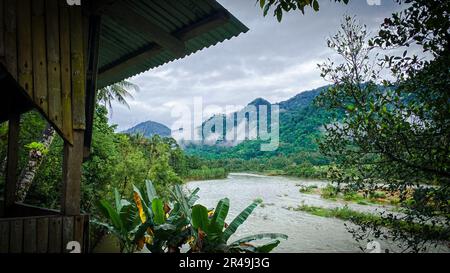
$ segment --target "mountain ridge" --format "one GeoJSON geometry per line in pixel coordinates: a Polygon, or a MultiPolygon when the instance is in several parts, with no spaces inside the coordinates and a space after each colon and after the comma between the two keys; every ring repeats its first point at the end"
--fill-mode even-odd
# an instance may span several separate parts
{"type": "Polygon", "coordinates": [[[171,129],[169,128],[165,125],[154,121],[148,120],[149,121],[142,122],[122,132],[123,133],[132,135],[139,134],[143,134],[143,136],[149,138],[155,135],[159,135],[162,137],[170,137],[171,135],[171,129]]]}

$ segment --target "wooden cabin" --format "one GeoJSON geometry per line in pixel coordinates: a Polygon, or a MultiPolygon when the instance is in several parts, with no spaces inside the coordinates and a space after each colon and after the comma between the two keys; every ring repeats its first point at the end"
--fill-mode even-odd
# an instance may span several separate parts
{"type": "Polygon", "coordinates": [[[223,7],[213,0],[0,0],[0,122],[8,122],[9,129],[8,134],[7,161],[4,199],[0,208],[0,253],[56,253],[67,252],[67,242],[75,241],[80,244],[82,253],[89,251],[89,215],[80,213],[80,188],[83,160],[89,156],[92,135],[93,117],[96,99],[96,90],[118,82],[153,68],[186,56],[236,36],[249,30],[223,7]],[[62,189],[60,211],[34,207],[16,202],[16,191],[18,172],[18,143],[21,114],[36,108],[64,140],[62,189]]]}

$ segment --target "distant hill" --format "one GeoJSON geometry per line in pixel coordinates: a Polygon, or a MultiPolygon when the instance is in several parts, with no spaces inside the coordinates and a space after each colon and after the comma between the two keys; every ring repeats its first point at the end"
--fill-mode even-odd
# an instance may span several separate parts
{"type": "MultiPolygon", "coordinates": [[[[317,139],[321,137],[323,125],[330,122],[333,115],[326,111],[315,106],[314,99],[329,87],[325,86],[317,89],[302,92],[295,96],[285,101],[278,103],[280,110],[279,122],[280,134],[280,146],[275,152],[263,152],[259,150],[261,141],[255,140],[251,140],[236,142],[219,142],[215,143],[205,141],[203,145],[193,144],[185,146],[186,150],[189,154],[198,155],[207,158],[234,158],[251,159],[257,157],[270,157],[282,155],[289,155],[301,152],[314,153],[318,151],[317,139]]],[[[248,104],[257,106],[266,105],[270,106],[272,104],[263,98],[259,98],[248,104]]],[[[222,118],[218,115],[207,120],[204,125],[210,122],[214,122],[214,118],[222,118]]],[[[226,118],[236,117],[237,113],[226,118]]]]}
{"type": "Polygon", "coordinates": [[[280,102],[279,104],[281,109],[294,111],[304,107],[309,106],[313,103],[314,99],[323,91],[329,87],[325,86],[320,88],[312,90],[302,92],[286,101],[280,102]]]}
{"type": "Polygon", "coordinates": [[[149,138],[153,136],[154,135],[159,135],[162,137],[170,137],[171,135],[171,129],[164,125],[160,123],[152,121],[147,121],[142,123],[141,123],[123,132],[123,133],[132,135],[137,134],[142,134],[146,137],[149,138]]]}

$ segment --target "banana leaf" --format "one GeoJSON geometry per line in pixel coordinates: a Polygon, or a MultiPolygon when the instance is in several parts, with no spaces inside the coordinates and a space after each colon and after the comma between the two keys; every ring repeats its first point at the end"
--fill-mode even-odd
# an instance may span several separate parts
{"type": "Polygon", "coordinates": [[[147,202],[151,203],[154,200],[152,199],[158,198],[158,196],[155,189],[153,184],[152,181],[148,180],[145,181],[147,197],[147,202]]]}
{"type": "Polygon", "coordinates": [[[276,233],[261,233],[263,234],[258,234],[245,237],[231,243],[230,246],[236,246],[244,243],[248,243],[253,241],[265,239],[279,239],[279,238],[287,240],[288,238],[288,236],[284,234],[276,233]]]}
{"type": "Polygon", "coordinates": [[[137,194],[141,202],[142,206],[142,208],[147,217],[152,218],[153,218],[153,213],[149,205],[151,205],[151,203],[148,203],[148,197],[147,199],[146,197],[147,201],[144,199],[140,189],[134,185],[133,186],[133,190],[134,194],[137,194]]]}
{"type": "Polygon", "coordinates": [[[275,240],[261,246],[245,245],[240,245],[231,247],[230,250],[231,252],[258,253],[268,253],[270,252],[280,244],[280,240],[275,240]]]}
{"type": "Polygon", "coordinates": [[[120,217],[116,210],[105,200],[101,200],[98,206],[100,211],[103,215],[105,217],[109,220],[110,220],[112,224],[115,228],[119,230],[123,230],[124,228],[120,217]]]}
{"type": "Polygon", "coordinates": [[[122,206],[119,216],[120,214],[121,221],[125,230],[130,231],[136,228],[136,226],[140,224],[136,211],[136,207],[134,206],[130,203],[126,204],[127,203],[122,202],[122,206]]]}
{"type": "Polygon", "coordinates": [[[220,200],[217,205],[210,223],[210,227],[216,231],[218,232],[222,232],[224,228],[225,220],[228,214],[229,209],[230,205],[230,202],[228,198],[223,198],[225,199],[220,200]]]}
{"type": "Polygon", "coordinates": [[[91,223],[95,225],[97,225],[103,227],[120,240],[124,241],[125,239],[122,234],[121,234],[119,230],[118,230],[113,226],[103,222],[99,221],[95,219],[91,219],[90,222],[91,223]]]}
{"type": "Polygon", "coordinates": [[[200,189],[198,188],[196,188],[190,195],[188,199],[188,203],[189,207],[191,207],[196,203],[194,202],[198,201],[199,197],[197,194],[198,193],[200,189]]]}
{"type": "Polygon", "coordinates": [[[182,189],[179,185],[175,185],[173,190],[172,193],[173,198],[177,201],[180,207],[181,212],[186,216],[184,217],[189,217],[191,214],[191,205],[189,205],[189,203],[182,189]]]}
{"type": "Polygon", "coordinates": [[[114,190],[115,203],[116,209],[116,210],[119,214],[122,209],[122,204],[120,195],[116,187],[114,190]]]}
{"type": "Polygon", "coordinates": [[[261,246],[257,246],[256,249],[256,253],[268,253],[270,252],[280,244],[280,242],[279,240],[275,240],[273,241],[268,243],[261,246]]]}
{"type": "Polygon", "coordinates": [[[153,221],[158,225],[161,225],[165,223],[165,218],[164,205],[162,200],[158,198],[154,198],[152,202],[153,221]]]}
{"type": "Polygon", "coordinates": [[[208,233],[209,227],[208,211],[207,208],[201,205],[195,205],[192,209],[192,224],[194,228],[198,230],[199,228],[204,231],[208,233]]]}
{"type": "Polygon", "coordinates": [[[223,235],[223,239],[226,241],[234,234],[240,225],[242,225],[253,211],[259,204],[258,202],[254,202],[250,205],[239,214],[231,223],[225,230],[223,235]]]}

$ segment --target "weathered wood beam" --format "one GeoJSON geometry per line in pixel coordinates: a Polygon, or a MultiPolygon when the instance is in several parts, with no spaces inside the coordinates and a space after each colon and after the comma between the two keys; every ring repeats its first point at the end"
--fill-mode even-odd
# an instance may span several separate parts
{"type": "Polygon", "coordinates": [[[17,177],[17,173],[19,152],[19,142],[20,120],[20,114],[12,114],[10,118],[9,122],[7,157],[6,175],[4,205],[5,215],[8,215],[9,210],[14,206],[16,198],[17,177]]]}
{"type": "Polygon", "coordinates": [[[71,63],[70,36],[70,23],[69,6],[62,2],[60,2],[60,16],[59,20],[60,42],[61,82],[61,91],[62,123],[62,130],[64,134],[66,140],[73,144],[73,124],[72,105],[71,76],[72,72],[71,63]]]}
{"type": "Polygon", "coordinates": [[[71,54],[71,68],[72,100],[73,130],[85,130],[86,122],[85,110],[86,86],[86,76],[84,58],[85,58],[84,37],[83,22],[82,7],[72,7],[69,9],[70,19],[70,42],[71,46],[70,50],[71,54]]]}
{"type": "MultiPolygon", "coordinates": [[[[119,72],[126,68],[136,64],[142,61],[142,59],[149,59],[162,52],[164,48],[154,43],[150,43],[149,45],[127,56],[125,56],[114,63],[105,67],[99,68],[99,78],[106,78],[119,72]]],[[[171,34],[184,42],[186,42],[227,23],[230,18],[228,13],[224,12],[216,12],[210,16],[199,21],[193,24],[183,28],[171,34]]]]}
{"type": "Polygon", "coordinates": [[[47,38],[46,43],[47,48],[48,88],[48,115],[51,121],[55,124],[57,128],[62,128],[63,120],[61,102],[61,69],[60,50],[59,9],[58,0],[46,0],[46,27],[47,29],[46,34],[47,38]]]}
{"type": "Polygon", "coordinates": [[[17,63],[17,4],[16,0],[4,0],[4,30],[5,28],[4,37],[5,63],[8,71],[13,78],[17,80],[18,75],[17,70],[18,70],[17,63]]]}
{"type": "Polygon", "coordinates": [[[66,142],[64,144],[63,174],[62,196],[61,203],[61,213],[64,215],[70,215],[72,216],[80,214],[80,200],[81,196],[80,191],[82,172],[84,132],[83,130],[75,130],[73,134],[73,146],[66,142]]]}
{"type": "Polygon", "coordinates": [[[17,20],[18,28],[18,53],[18,77],[20,85],[26,90],[30,98],[34,99],[33,90],[33,60],[32,35],[31,12],[31,0],[18,0],[18,16],[17,20]]]}
{"type": "Polygon", "coordinates": [[[46,34],[45,23],[45,4],[44,0],[32,0],[32,30],[33,46],[32,44],[33,52],[33,60],[34,100],[44,113],[48,116],[48,92],[47,69],[46,34]]]}
{"type": "Polygon", "coordinates": [[[87,51],[88,58],[87,62],[86,95],[86,129],[84,143],[84,158],[89,157],[92,140],[93,125],[96,100],[97,81],[98,71],[99,49],[100,40],[101,22],[101,16],[94,15],[90,17],[89,22],[88,53],[87,51]]]}

